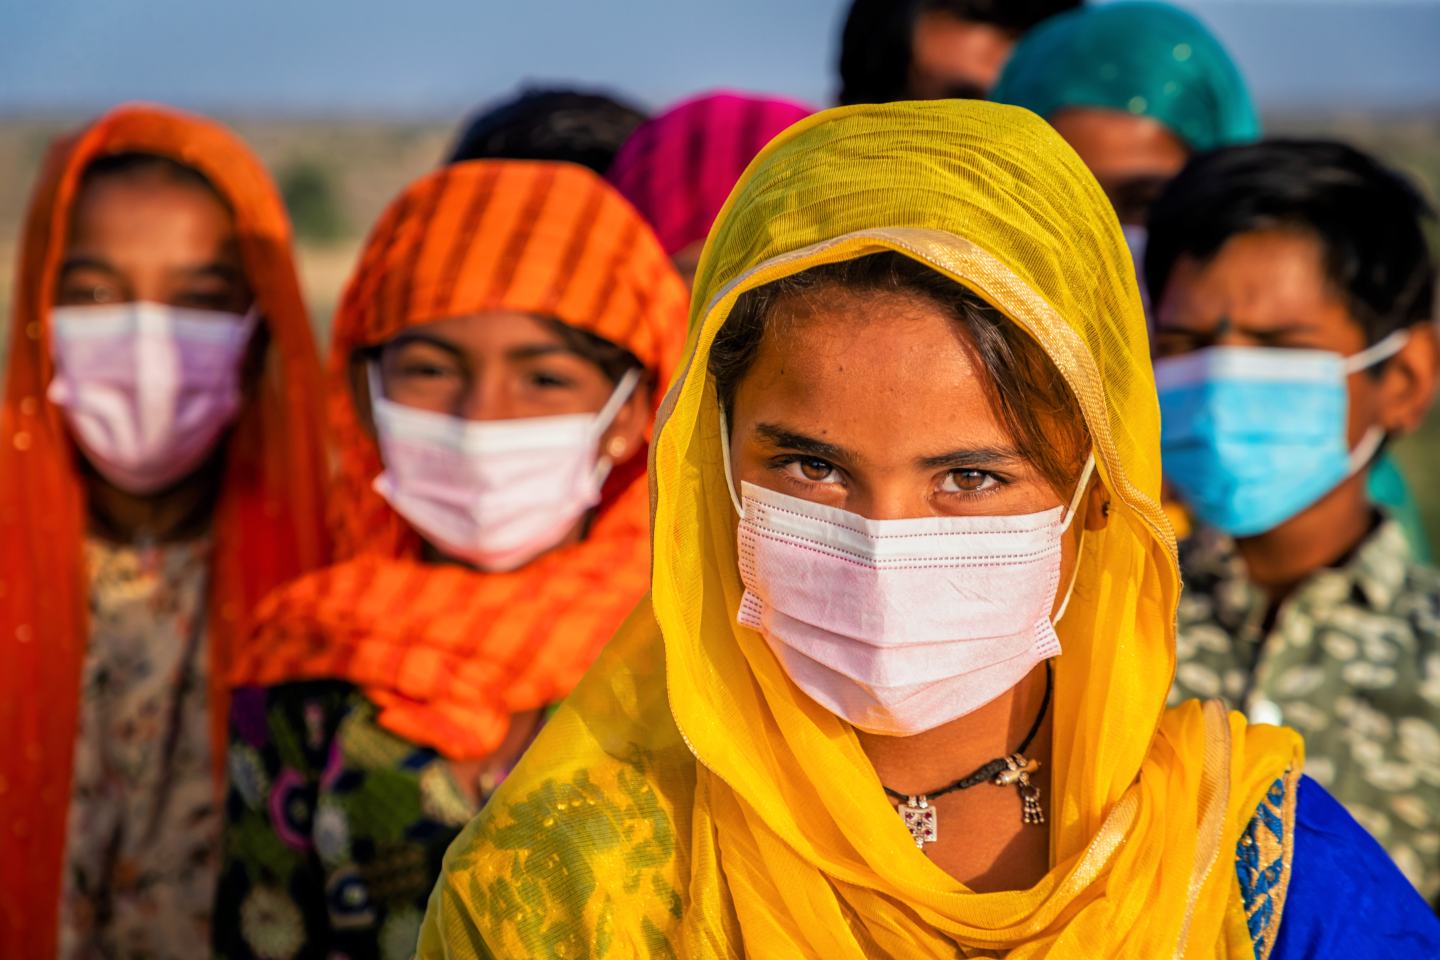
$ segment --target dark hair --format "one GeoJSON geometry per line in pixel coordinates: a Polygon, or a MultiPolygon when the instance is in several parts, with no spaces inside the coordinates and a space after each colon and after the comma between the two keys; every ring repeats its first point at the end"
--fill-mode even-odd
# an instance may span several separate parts
{"type": "Polygon", "coordinates": [[[139,151],[129,151],[100,156],[90,162],[85,168],[81,178],[82,185],[87,185],[97,179],[119,176],[139,177],[154,176],[173,182],[199,187],[207,191],[229,209],[229,201],[207,176],[194,167],[167,156],[139,151]]]}
{"type": "Polygon", "coordinates": [[[1398,329],[1432,319],[1437,268],[1424,229],[1435,212],[1410,181],[1368,155],[1345,144],[1330,141],[1274,140],[1257,144],[1224,148],[1195,157],[1167,187],[1150,211],[1144,267],[1148,289],[1159,303],[1177,261],[1184,256],[1208,261],[1235,235],[1265,230],[1295,230],[1312,236],[1320,243],[1327,278],[1346,300],[1351,313],[1372,344],[1398,329]]]}
{"type": "Polygon", "coordinates": [[[610,340],[552,317],[544,317],[545,321],[562,340],[567,349],[598,367],[612,383],[617,384],[631,370],[644,370],[644,365],[634,353],[610,340]]]}
{"type": "Polygon", "coordinates": [[[524,89],[516,96],[496,106],[485,108],[467,121],[446,162],[451,163],[480,159],[532,160],[570,162],[585,166],[602,175],[608,170],[625,139],[647,118],[639,109],[604,94],[569,89],[524,89]]]}
{"type": "Polygon", "coordinates": [[[992,25],[1018,37],[1048,17],[1081,6],[1081,0],[854,0],[847,14],[842,33],[838,67],[840,79],[839,103],[844,104],[892,102],[909,98],[908,86],[913,29],[920,14],[940,13],[958,20],[992,25]]]}
{"type": "MultiPolygon", "coordinates": [[[[613,384],[617,384],[632,368],[644,371],[644,364],[632,352],[608,339],[569,324],[555,317],[536,315],[536,317],[561,339],[566,349],[597,367],[613,384]]],[[[377,362],[391,341],[387,340],[379,343],[357,347],[352,353],[352,363],[377,362]]]]}
{"type": "Polygon", "coordinates": [[[1088,434],[1075,396],[1043,349],[1019,326],[975,294],[927,266],[898,253],[885,252],[816,267],[746,292],[739,298],[712,345],[708,365],[720,402],[730,413],[738,386],[754,363],[777,308],[783,301],[827,288],[839,288],[850,293],[886,292],[912,295],[942,308],[963,333],[988,376],[986,388],[994,408],[1022,453],[1058,492],[1074,482],[1077,454],[1089,447],[1088,434]]]}

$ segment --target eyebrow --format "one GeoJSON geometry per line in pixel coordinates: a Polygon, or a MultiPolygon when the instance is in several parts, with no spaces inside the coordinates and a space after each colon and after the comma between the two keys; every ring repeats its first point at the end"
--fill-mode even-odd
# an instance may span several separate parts
{"type": "Polygon", "coordinates": [[[1222,316],[1213,323],[1204,326],[1173,323],[1169,322],[1159,325],[1157,333],[1178,333],[1214,337],[1222,336],[1232,330],[1251,336],[1269,338],[1280,335],[1311,332],[1319,328],[1312,321],[1296,320],[1277,325],[1269,329],[1259,330],[1246,326],[1236,324],[1233,319],[1227,316],[1222,316]]]}
{"type": "Polygon", "coordinates": [[[243,283],[245,278],[243,272],[235,267],[228,264],[216,261],[192,267],[183,267],[173,272],[195,279],[210,277],[236,283],[243,283]]]}
{"type": "Polygon", "coordinates": [[[111,274],[118,274],[118,270],[108,262],[91,256],[80,255],[64,258],[58,271],[62,274],[72,270],[86,269],[95,270],[111,274]]]}
{"type": "Polygon", "coordinates": [[[509,360],[522,360],[533,359],[560,354],[587,359],[574,350],[563,344],[533,344],[514,348],[508,351],[506,355],[509,360]]]}
{"type": "Polygon", "coordinates": [[[462,361],[465,359],[465,354],[459,347],[441,338],[422,332],[410,330],[402,332],[389,341],[382,345],[382,351],[388,352],[402,349],[413,344],[423,344],[445,352],[462,361]]]}
{"type": "MultiPolygon", "coordinates": [[[[228,264],[217,262],[210,262],[191,267],[182,267],[172,272],[194,279],[212,277],[229,282],[244,283],[244,276],[242,271],[228,264]]],[[[90,255],[76,255],[65,259],[61,264],[60,271],[62,275],[70,271],[88,269],[118,276],[121,272],[118,268],[106,261],[90,255]]]]}
{"type": "Polygon", "coordinates": [[[858,458],[851,452],[840,446],[814,438],[779,425],[768,423],[758,423],[755,428],[755,433],[775,446],[809,454],[821,459],[834,462],[855,462],[858,458]]]}
{"type": "Polygon", "coordinates": [[[1028,462],[1016,451],[1008,447],[983,447],[961,448],[941,454],[922,458],[917,461],[919,465],[928,469],[958,469],[963,468],[978,469],[1013,466],[1028,462]]]}
{"type": "MultiPolygon", "coordinates": [[[[403,332],[384,345],[386,349],[400,349],[415,343],[421,343],[444,351],[461,360],[466,359],[466,352],[459,346],[443,338],[422,332],[403,332]]],[[[562,344],[534,344],[517,347],[507,351],[506,358],[510,360],[525,360],[560,354],[584,358],[573,350],[562,344]]]]}

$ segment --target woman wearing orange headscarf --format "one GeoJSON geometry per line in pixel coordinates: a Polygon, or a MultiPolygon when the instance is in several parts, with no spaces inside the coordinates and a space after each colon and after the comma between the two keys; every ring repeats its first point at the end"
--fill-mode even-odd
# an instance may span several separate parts
{"type": "Polygon", "coordinates": [[[233,720],[227,859],[218,902],[215,951],[224,957],[409,956],[444,850],[530,741],[546,708],[563,698],[644,593],[649,573],[646,450],[654,409],[682,346],[686,292],[657,240],[636,212],[595,174],[571,164],[476,160],[447,167],[415,183],[394,202],[372,234],[337,316],[330,362],[332,426],[339,445],[340,474],[331,497],[340,562],[279,592],[264,605],[254,655],[239,664],[233,720]]]}
{"type": "Polygon", "coordinates": [[[0,743],[0,957],[179,955],[206,935],[220,841],[219,789],[228,701],[225,678],[255,603],[274,587],[325,562],[318,364],[291,257],[289,224],[277,191],[254,156],[226,130],[205,120],[154,107],[131,106],[108,114],[51,151],[34,194],[22,246],[0,436],[0,743]]]}

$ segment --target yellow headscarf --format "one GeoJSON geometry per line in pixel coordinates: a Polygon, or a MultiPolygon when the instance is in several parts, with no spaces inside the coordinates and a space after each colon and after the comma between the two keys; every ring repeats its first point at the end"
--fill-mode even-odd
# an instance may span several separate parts
{"type": "Polygon", "coordinates": [[[1157,404],[1133,268],[1109,202],[1074,153],[1039,118],[1015,107],[955,101],[850,107],[821,113],[781,134],[752,164],[716,222],[699,269],[686,365],[667,399],[652,460],[653,590],[484,812],[452,848],[422,935],[421,958],[565,956],[944,957],[969,957],[1253,957],[1235,874],[1235,845],[1272,783],[1299,775],[1300,742],[1289,730],[1248,726],[1213,704],[1163,709],[1174,667],[1173,623],[1179,583],[1173,535],[1161,510],[1157,404]],[[851,728],[794,687],[760,635],[735,623],[742,592],[736,554],[736,521],[723,474],[717,399],[706,365],[712,342],[741,293],[806,268],[888,250],[912,256],[978,294],[1035,337],[1078,398],[1113,505],[1105,530],[1087,535],[1056,661],[1050,871],[1032,890],[972,893],[916,850],[851,728]]]}

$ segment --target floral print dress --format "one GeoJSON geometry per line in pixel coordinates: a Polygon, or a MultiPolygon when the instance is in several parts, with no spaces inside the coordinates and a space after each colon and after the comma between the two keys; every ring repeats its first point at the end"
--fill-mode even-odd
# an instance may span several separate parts
{"type": "Polygon", "coordinates": [[[233,701],[229,792],[225,809],[225,858],[216,906],[214,955],[231,960],[407,960],[414,952],[426,904],[450,842],[479,807],[459,786],[449,762],[435,751],[396,736],[378,724],[374,705],[356,687],[340,681],[312,681],[237,690],[233,701]]]}
{"type": "Polygon", "coordinates": [[[90,636],[83,663],[60,911],[60,958],[193,958],[196,944],[206,941],[219,861],[221,818],[210,741],[205,633],[210,542],[205,540],[150,546],[122,545],[92,538],[84,546],[90,585],[90,636]]]}

